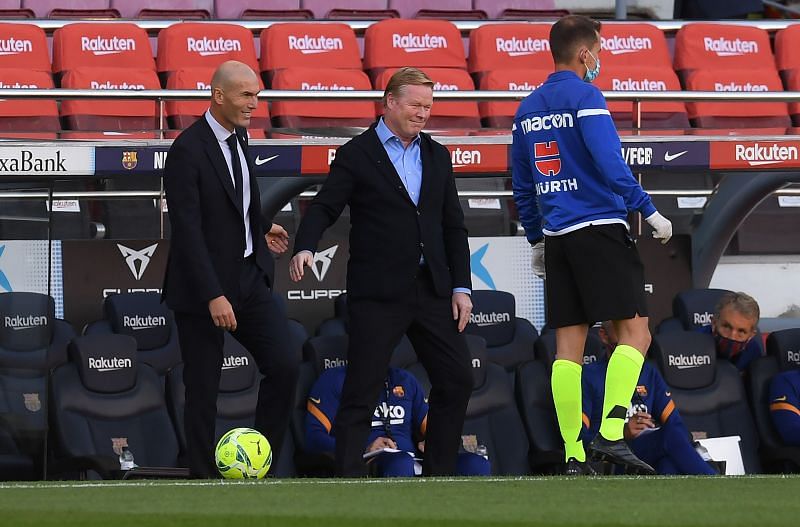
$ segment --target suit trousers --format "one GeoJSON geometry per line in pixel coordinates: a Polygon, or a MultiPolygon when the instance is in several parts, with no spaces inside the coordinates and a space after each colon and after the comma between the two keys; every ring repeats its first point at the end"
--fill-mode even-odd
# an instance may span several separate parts
{"type": "MultiPolygon", "coordinates": [[[[254,257],[244,259],[238,292],[234,298],[227,298],[232,305],[237,322],[237,329],[231,333],[252,355],[263,377],[260,383],[254,426],[270,441],[274,460],[278,458],[284,437],[288,429],[300,361],[291,351],[286,315],[281,305],[274,300],[254,257]]],[[[216,410],[217,398],[223,360],[224,330],[215,326],[210,316],[176,311],[175,316],[184,366],[186,458],[192,477],[209,478],[218,476],[214,460],[216,410]]]]}
{"type": "Polygon", "coordinates": [[[423,474],[429,476],[454,474],[466,409],[473,385],[470,356],[463,335],[459,333],[452,315],[451,299],[436,296],[428,269],[421,267],[413,287],[401,297],[390,301],[380,301],[365,299],[348,299],[349,333],[348,363],[340,406],[335,419],[334,429],[336,438],[336,469],[338,475],[348,477],[366,477],[366,466],[362,458],[370,430],[371,418],[383,387],[391,355],[404,333],[408,336],[431,381],[423,474]]]}

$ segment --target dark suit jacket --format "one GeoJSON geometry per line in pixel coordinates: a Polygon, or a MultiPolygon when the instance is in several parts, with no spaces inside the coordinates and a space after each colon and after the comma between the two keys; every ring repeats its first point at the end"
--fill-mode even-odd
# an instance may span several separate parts
{"type": "Polygon", "coordinates": [[[423,168],[419,205],[414,205],[377,135],[374,126],[339,148],[326,181],[304,216],[295,238],[294,253],[304,250],[314,251],[324,230],[336,221],[345,205],[349,205],[351,217],[350,250],[347,278],[348,297],[390,300],[399,297],[411,288],[419,271],[420,255],[424,256],[432,274],[437,295],[449,298],[454,287],[471,288],[471,280],[467,234],[453,176],[450,155],[446,148],[422,132],[420,145],[423,168]]]}
{"type": "MultiPolygon", "coordinates": [[[[231,302],[238,294],[245,244],[243,219],[234,199],[235,194],[232,179],[218,142],[204,115],[179,135],[170,148],[164,168],[164,183],[168,205],[172,236],[163,292],[163,297],[172,310],[207,314],[209,300],[224,294],[231,302]]],[[[251,199],[249,213],[254,252],[257,262],[271,284],[274,270],[274,262],[265,245],[260,209],[260,195],[253,165],[247,154],[246,131],[236,130],[247,159],[250,178],[251,199]]]]}

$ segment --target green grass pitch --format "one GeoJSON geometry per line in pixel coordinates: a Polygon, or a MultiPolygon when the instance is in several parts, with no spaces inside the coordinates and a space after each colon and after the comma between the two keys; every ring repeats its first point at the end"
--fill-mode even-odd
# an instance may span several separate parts
{"type": "Polygon", "coordinates": [[[576,526],[628,525],[642,527],[667,526],[800,526],[800,476],[708,477],[616,477],[572,479],[555,477],[388,480],[269,480],[258,482],[143,481],[135,482],[49,482],[0,484],[0,526],[116,527],[135,526],[303,526],[392,527],[404,525],[457,527],[509,525],[576,526]]]}

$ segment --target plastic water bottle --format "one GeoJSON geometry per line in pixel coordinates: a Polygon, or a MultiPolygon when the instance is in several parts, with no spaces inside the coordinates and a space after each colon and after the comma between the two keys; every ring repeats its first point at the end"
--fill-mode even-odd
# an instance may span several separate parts
{"type": "Polygon", "coordinates": [[[136,466],[134,462],[134,457],[132,453],[128,447],[123,447],[119,456],[120,468],[121,470],[126,471],[133,469],[136,466]]]}
{"type": "Polygon", "coordinates": [[[488,450],[486,446],[482,444],[479,444],[476,448],[474,453],[482,457],[487,460],[489,459],[488,453],[488,450]]]}

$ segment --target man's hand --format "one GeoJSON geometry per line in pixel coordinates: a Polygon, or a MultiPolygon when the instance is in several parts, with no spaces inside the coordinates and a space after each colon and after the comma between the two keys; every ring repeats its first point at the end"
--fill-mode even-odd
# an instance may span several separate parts
{"type": "Polygon", "coordinates": [[[207,302],[210,314],[215,325],[229,331],[235,331],[237,327],[237,321],[231,305],[225,296],[219,296],[207,302]]]}
{"type": "Polygon", "coordinates": [[[268,233],[265,234],[266,243],[270,251],[276,254],[281,254],[288,250],[289,236],[285,229],[280,225],[273,223],[268,233]]]}
{"type": "Polygon", "coordinates": [[[458,321],[458,331],[463,332],[469,320],[472,309],[472,304],[470,295],[462,292],[457,292],[452,295],[451,305],[452,307],[453,319],[458,321]]]}
{"type": "Polygon", "coordinates": [[[531,265],[534,275],[542,279],[546,278],[545,277],[545,241],[541,240],[532,246],[532,254],[531,265]]]}
{"type": "Polygon", "coordinates": [[[655,423],[650,414],[644,412],[640,412],[630,417],[624,428],[624,438],[627,440],[633,439],[639,436],[645,429],[655,428],[655,423]]]}
{"type": "Polygon", "coordinates": [[[654,229],[653,238],[660,239],[662,244],[666,244],[669,240],[671,238],[673,229],[671,221],[666,218],[658,212],[656,212],[646,218],[645,221],[654,229]]]}
{"type": "Polygon", "coordinates": [[[371,452],[385,448],[389,448],[396,449],[397,447],[396,443],[392,439],[385,437],[377,437],[368,447],[366,452],[371,452]]]}
{"type": "Polygon", "coordinates": [[[313,254],[309,251],[305,250],[296,254],[290,261],[289,268],[290,279],[294,282],[299,282],[303,277],[304,271],[304,267],[308,266],[310,267],[313,263],[313,254]]]}

